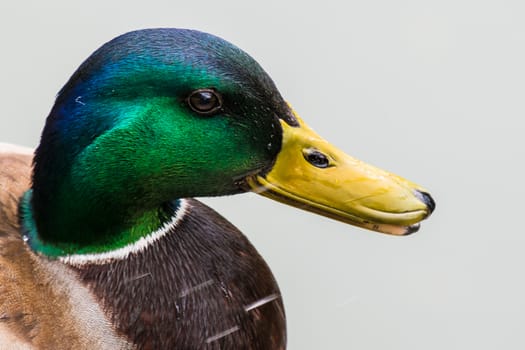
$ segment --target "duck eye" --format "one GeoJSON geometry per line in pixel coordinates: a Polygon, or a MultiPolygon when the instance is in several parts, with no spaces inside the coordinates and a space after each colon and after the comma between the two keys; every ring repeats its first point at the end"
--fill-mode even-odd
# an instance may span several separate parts
{"type": "Polygon", "coordinates": [[[318,150],[314,148],[303,149],[303,155],[306,161],[307,161],[314,166],[320,168],[327,168],[331,166],[329,158],[323,153],[318,150]]]}
{"type": "Polygon", "coordinates": [[[220,109],[222,105],[222,101],[220,95],[215,91],[211,89],[199,89],[192,92],[187,99],[188,104],[192,110],[200,114],[207,115],[215,112],[220,109]]]}

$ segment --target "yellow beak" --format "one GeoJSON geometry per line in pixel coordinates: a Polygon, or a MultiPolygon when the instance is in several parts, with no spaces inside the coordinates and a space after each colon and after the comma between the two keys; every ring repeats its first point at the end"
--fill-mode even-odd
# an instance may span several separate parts
{"type": "Polygon", "coordinates": [[[282,148],[272,169],[266,174],[255,175],[247,179],[252,191],[276,200],[338,220],[375,231],[397,235],[405,235],[415,232],[419,227],[419,222],[429,216],[436,205],[426,190],[400,177],[362,162],[344,153],[320,137],[296,115],[300,127],[293,127],[281,120],[283,131],[283,139],[282,148]]]}

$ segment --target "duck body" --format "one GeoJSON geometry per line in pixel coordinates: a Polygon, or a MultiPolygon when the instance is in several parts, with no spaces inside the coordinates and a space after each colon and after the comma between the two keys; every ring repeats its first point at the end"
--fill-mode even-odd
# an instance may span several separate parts
{"type": "Polygon", "coordinates": [[[1,199],[0,246],[0,271],[2,278],[0,298],[0,348],[10,348],[16,344],[26,348],[117,349],[135,348],[146,349],[193,349],[197,343],[204,349],[284,349],[286,341],[284,310],[277,284],[267,265],[244,235],[226,220],[210,208],[195,199],[182,199],[173,204],[169,223],[153,243],[143,246],[128,247],[114,258],[109,254],[71,256],[67,259],[44,259],[36,254],[23,242],[16,216],[19,196],[30,187],[31,155],[10,152],[1,154],[0,182],[4,185],[1,199]]]}
{"type": "Polygon", "coordinates": [[[228,195],[250,191],[351,224],[381,232],[399,235],[412,234],[435,207],[430,194],[415,184],[350,157],[315,134],[284,100],[268,75],[248,54],[216,36],[192,30],[172,29],[150,29],[127,33],[110,41],[92,54],[78,69],[60,91],[48,117],[38,148],[34,152],[0,146],[0,349],[284,349],[286,345],[286,322],[280,291],[270,269],[245,236],[219,214],[191,197],[228,195]]]}

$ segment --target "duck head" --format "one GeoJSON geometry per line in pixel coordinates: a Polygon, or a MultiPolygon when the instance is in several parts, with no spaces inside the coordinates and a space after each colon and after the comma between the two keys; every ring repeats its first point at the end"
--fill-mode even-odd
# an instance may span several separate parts
{"type": "Polygon", "coordinates": [[[345,154],[314,133],[284,100],[268,75],[249,55],[233,45],[213,35],[191,30],[171,29],[151,29],[127,33],[102,46],[81,65],[60,92],[47,120],[35,158],[32,190],[27,195],[25,209],[34,219],[33,229],[41,242],[51,242],[61,247],[56,254],[67,253],[93,243],[87,251],[116,242],[111,232],[127,232],[128,236],[145,234],[159,225],[159,208],[165,203],[176,198],[227,195],[250,190],[268,197],[345,222],[377,231],[401,235],[415,231],[419,222],[428,216],[435,207],[432,199],[423,188],[399,177],[361,162],[345,154]]]}

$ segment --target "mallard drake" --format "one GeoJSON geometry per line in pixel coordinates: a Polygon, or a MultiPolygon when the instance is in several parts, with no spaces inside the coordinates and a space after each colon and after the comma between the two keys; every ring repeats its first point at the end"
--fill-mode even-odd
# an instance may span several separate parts
{"type": "Polygon", "coordinates": [[[315,134],[283,99],[269,76],[248,54],[216,36],[193,30],[154,29],[129,32],[103,45],[82,64],[58,94],[33,157],[33,151],[4,145],[0,149],[0,348],[65,349],[284,349],[286,345],[285,316],[278,286],[267,264],[241,232],[209,207],[190,197],[229,195],[250,190],[276,200],[375,231],[399,235],[412,234],[435,207],[429,193],[413,183],[359,161],[343,153],[315,134]]]}

